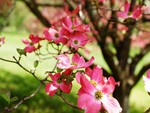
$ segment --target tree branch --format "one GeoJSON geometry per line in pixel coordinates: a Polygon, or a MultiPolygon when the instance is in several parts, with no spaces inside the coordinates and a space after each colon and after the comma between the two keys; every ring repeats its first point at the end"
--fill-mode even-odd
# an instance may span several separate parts
{"type": "Polygon", "coordinates": [[[144,66],[140,71],[134,78],[135,78],[134,81],[134,85],[131,87],[134,87],[143,75],[150,67],[150,64],[148,64],[144,66]]]}
{"type": "Polygon", "coordinates": [[[150,44],[149,44],[144,48],[143,48],[139,54],[132,58],[132,63],[130,65],[130,74],[133,75],[135,70],[135,67],[141,60],[150,50],[150,44]]]}
{"type": "Polygon", "coordinates": [[[23,0],[23,1],[25,4],[30,10],[41,22],[44,26],[48,27],[52,26],[51,25],[47,19],[42,15],[38,8],[38,6],[34,0],[26,1],[28,0],[23,0]]]}
{"type": "Polygon", "coordinates": [[[4,113],[6,112],[10,112],[18,108],[19,106],[20,105],[24,102],[35,96],[40,89],[42,85],[42,83],[40,83],[35,92],[30,95],[29,96],[24,98],[17,103],[14,107],[10,108],[6,107],[4,113]]]}
{"type": "Polygon", "coordinates": [[[64,4],[49,4],[43,3],[45,4],[39,3],[37,3],[37,6],[46,7],[64,7],[64,4]]]}

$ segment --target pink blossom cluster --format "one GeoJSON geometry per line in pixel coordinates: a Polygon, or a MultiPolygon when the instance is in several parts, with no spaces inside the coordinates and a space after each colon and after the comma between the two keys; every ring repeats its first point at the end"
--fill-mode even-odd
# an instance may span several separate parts
{"type": "Polygon", "coordinates": [[[150,93],[150,68],[147,72],[147,76],[146,77],[144,76],[143,78],[145,86],[146,91],[150,93]]]}
{"type": "Polygon", "coordinates": [[[135,6],[131,12],[128,10],[130,10],[130,6],[131,6],[129,2],[127,1],[126,1],[123,8],[124,8],[123,11],[121,11],[117,12],[117,16],[121,18],[125,19],[129,18],[138,19],[142,13],[142,10],[140,6],[135,6]]]}
{"type": "Polygon", "coordinates": [[[68,93],[66,94],[70,93],[72,86],[72,81],[73,81],[75,77],[77,81],[81,86],[81,87],[78,92],[78,107],[81,109],[85,110],[85,113],[97,113],[102,110],[105,110],[109,112],[110,113],[120,113],[122,110],[117,100],[111,96],[110,96],[113,92],[115,88],[116,85],[119,85],[119,82],[115,82],[114,78],[112,77],[107,78],[103,76],[102,68],[98,66],[96,66],[92,69],[88,67],[93,64],[94,60],[94,56],[93,58],[92,56],[90,60],[86,62],[83,57],[76,53],[72,56],[72,57],[71,61],[70,59],[66,54],[62,54],[55,57],[58,61],[57,66],[59,69],[62,69],[62,71],[54,74],[49,74],[50,77],[52,81],[46,84],[45,91],[46,91],[48,95],[53,96],[59,89],[61,92],[68,93]],[[89,81],[87,78],[88,76],[90,79],[89,81]]]}
{"type": "Polygon", "coordinates": [[[67,45],[67,46],[76,50],[84,46],[88,43],[89,43],[89,39],[86,33],[90,31],[90,29],[88,25],[81,24],[77,17],[67,16],[63,18],[57,23],[53,26],[44,30],[43,35],[42,37],[32,35],[32,33],[29,37],[30,41],[29,41],[26,39],[24,39],[22,40],[25,45],[26,43],[26,47],[24,49],[25,52],[29,52],[30,53],[34,51],[35,51],[41,47],[40,42],[40,41],[45,40],[52,43],[56,44],[60,44],[67,45]],[[58,26],[60,27],[57,27],[58,26]]]}
{"type": "Polygon", "coordinates": [[[31,53],[35,51],[40,49],[42,46],[41,41],[45,40],[46,41],[50,44],[54,44],[57,46],[61,45],[65,45],[70,48],[70,52],[62,52],[62,50],[57,48],[58,52],[54,57],[57,61],[56,65],[53,71],[54,72],[49,72],[45,83],[45,89],[46,93],[50,96],[52,96],[56,94],[59,95],[62,93],[68,94],[71,92],[73,79],[74,80],[76,80],[81,86],[81,87],[78,92],[78,99],[77,101],[79,109],[81,109],[85,110],[85,113],[97,113],[100,111],[106,111],[110,113],[120,113],[122,110],[117,100],[110,95],[114,92],[116,85],[119,85],[119,82],[115,82],[114,78],[112,77],[107,78],[103,76],[102,68],[98,66],[96,66],[92,69],[89,67],[93,64],[94,60],[94,57],[92,57],[87,61],[80,55],[78,53],[79,48],[80,48],[84,47],[88,42],[89,44],[89,38],[87,34],[90,30],[89,26],[87,25],[82,24],[76,16],[73,16],[79,11],[79,7],[78,6],[76,10],[72,12],[67,12],[71,14],[64,17],[58,22],[57,22],[52,26],[50,28],[46,28],[43,32],[43,36],[40,36],[42,37],[36,35],[30,34],[29,39],[22,39],[23,43],[27,46],[24,49],[25,52],[31,53]]]}
{"type": "Polygon", "coordinates": [[[103,76],[102,68],[98,66],[96,66],[92,69],[88,68],[86,68],[85,73],[80,73],[79,71],[76,75],[77,82],[81,85],[81,87],[78,92],[78,96],[79,96],[78,100],[78,104],[79,108],[84,109],[85,111],[85,113],[97,113],[102,110],[105,111],[106,111],[109,113],[119,113],[123,110],[122,109],[119,104],[117,100],[109,95],[114,92],[114,90],[116,85],[119,85],[119,82],[115,82],[114,78],[112,77],[107,78],[103,76]],[[91,79],[87,79],[86,75],[90,78],[91,79]]]}

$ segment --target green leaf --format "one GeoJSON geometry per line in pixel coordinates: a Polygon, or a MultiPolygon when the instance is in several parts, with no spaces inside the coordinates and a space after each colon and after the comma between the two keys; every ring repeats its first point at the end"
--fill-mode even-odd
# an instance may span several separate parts
{"type": "Polygon", "coordinates": [[[66,78],[66,82],[67,84],[73,81],[74,79],[74,77],[73,76],[69,76],[66,78]]]}
{"type": "Polygon", "coordinates": [[[10,100],[10,103],[14,102],[18,100],[18,97],[14,96],[16,97],[12,97],[10,100]]]}
{"type": "Polygon", "coordinates": [[[57,67],[57,72],[62,72],[64,70],[57,67]]]}
{"type": "Polygon", "coordinates": [[[6,89],[1,89],[0,92],[0,97],[4,99],[9,105],[10,102],[10,91],[6,89]]]}
{"type": "Polygon", "coordinates": [[[39,62],[37,59],[34,63],[34,68],[36,68],[38,66],[39,62]]]}
{"type": "Polygon", "coordinates": [[[25,51],[22,49],[17,48],[17,53],[18,51],[19,55],[23,55],[27,56],[25,51]]]}

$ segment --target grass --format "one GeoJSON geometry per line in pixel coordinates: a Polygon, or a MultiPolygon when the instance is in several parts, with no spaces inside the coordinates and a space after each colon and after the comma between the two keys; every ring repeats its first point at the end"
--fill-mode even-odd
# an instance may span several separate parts
{"type": "MultiPolygon", "coordinates": [[[[16,96],[20,99],[33,93],[38,85],[38,81],[33,78],[33,77],[23,70],[18,66],[14,64],[7,63],[2,61],[0,61],[0,89],[5,89],[3,88],[10,90],[11,94],[11,97],[16,96]]],[[[51,97],[47,96],[45,92],[44,91],[44,87],[42,87],[40,91],[36,96],[19,106],[17,110],[16,110],[12,113],[42,113],[40,112],[47,113],[78,113],[83,112],[69,107],[58,97],[56,96],[51,97]]],[[[130,100],[130,112],[133,113],[140,113],[144,111],[149,107],[150,107],[150,98],[144,89],[144,85],[142,80],[140,80],[138,84],[134,87],[131,93],[130,100]]],[[[21,38],[26,37],[28,37],[28,34],[4,33],[1,35],[6,37],[6,43],[0,49],[0,56],[8,59],[12,59],[13,60],[12,56],[14,56],[18,57],[18,53],[16,52],[16,48],[23,48],[24,46],[21,41],[21,38]]],[[[42,77],[45,76],[44,72],[52,67],[51,63],[52,64],[55,62],[51,60],[48,62],[43,62],[43,65],[40,65],[38,68],[39,71],[37,72],[38,76],[42,77]]],[[[99,49],[95,47],[90,50],[92,51],[93,49],[100,52],[96,52],[98,53],[92,52],[93,53],[91,54],[95,56],[96,63],[101,62],[98,64],[107,69],[108,68],[106,64],[103,59],[103,58],[99,49]]],[[[33,68],[33,63],[37,58],[32,54],[27,57],[29,58],[23,57],[22,63],[29,69],[33,68]]],[[[66,97],[72,102],[76,104],[77,95],[77,89],[80,87],[75,83],[74,82],[74,87],[70,95],[66,97]]],[[[14,105],[16,103],[11,103],[10,107],[14,105]]],[[[1,105],[3,104],[0,104],[0,109],[2,109],[1,105]]],[[[143,62],[147,61],[146,58],[143,62]]],[[[1,100],[0,103],[2,102],[1,100]]]]}

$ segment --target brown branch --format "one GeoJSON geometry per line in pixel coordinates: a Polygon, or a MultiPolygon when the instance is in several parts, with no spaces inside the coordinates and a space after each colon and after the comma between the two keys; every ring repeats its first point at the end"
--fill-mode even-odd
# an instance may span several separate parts
{"type": "Polygon", "coordinates": [[[51,25],[47,19],[42,15],[38,8],[38,6],[34,0],[26,1],[28,0],[23,0],[23,1],[25,4],[30,10],[41,22],[44,26],[48,27],[52,26],[51,25]]]}
{"type": "Polygon", "coordinates": [[[64,7],[64,4],[49,4],[43,3],[45,4],[39,3],[37,3],[37,6],[46,7],[64,7]]]}
{"type": "Polygon", "coordinates": [[[40,89],[42,85],[42,83],[40,83],[35,92],[28,96],[19,101],[14,107],[10,108],[6,107],[4,113],[6,112],[10,112],[18,108],[19,106],[20,105],[24,102],[35,96],[40,89]]]}
{"type": "Polygon", "coordinates": [[[135,66],[142,60],[140,59],[144,59],[143,58],[150,50],[150,44],[149,44],[144,48],[143,48],[139,54],[132,58],[132,63],[130,65],[130,74],[133,75],[135,70],[135,66]]]}
{"type": "Polygon", "coordinates": [[[106,41],[106,38],[108,34],[107,32],[108,32],[109,25],[111,21],[109,20],[106,26],[103,26],[101,29],[99,25],[100,24],[98,24],[101,17],[99,16],[100,15],[96,13],[98,13],[97,10],[92,8],[93,6],[90,0],[86,0],[86,2],[85,9],[89,16],[89,19],[91,23],[95,30],[97,30],[98,34],[94,34],[95,37],[98,43],[98,44],[101,48],[103,55],[104,56],[105,60],[109,66],[112,72],[113,72],[113,76],[114,76],[116,80],[119,80],[119,67],[118,69],[117,65],[115,65],[112,52],[109,50],[107,45],[105,41],[106,41]]]}
{"type": "Polygon", "coordinates": [[[129,11],[132,11],[136,3],[136,0],[131,0],[130,8],[129,11]]]}
{"type": "Polygon", "coordinates": [[[150,108],[149,108],[143,113],[150,113],[150,108]]]}
{"type": "Polygon", "coordinates": [[[150,64],[148,64],[144,66],[143,67],[140,71],[134,78],[134,85],[131,87],[134,87],[143,75],[150,67],[150,64]]]}
{"type": "Polygon", "coordinates": [[[62,100],[70,106],[76,109],[80,110],[82,109],[80,109],[76,106],[71,103],[61,94],[56,93],[56,95],[60,97],[62,99],[64,99],[62,100]]]}

